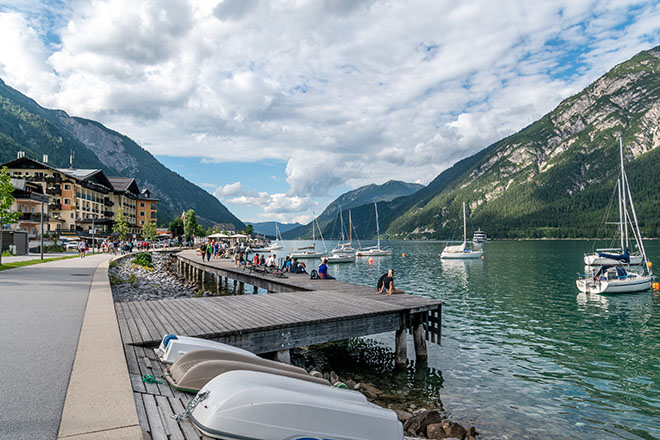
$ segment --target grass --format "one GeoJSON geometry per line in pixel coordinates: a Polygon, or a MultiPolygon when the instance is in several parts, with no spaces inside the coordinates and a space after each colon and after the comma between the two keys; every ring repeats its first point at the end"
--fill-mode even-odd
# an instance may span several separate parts
{"type": "Polygon", "coordinates": [[[55,261],[68,259],[75,258],[79,258],[79,255],[73,255],[71,256],[62,257],[44,258],[43,260],[37,259],[30,260],[24,261],[20,261],[0,264],[0,271],[9,269],[38,264],[55,261]]]}

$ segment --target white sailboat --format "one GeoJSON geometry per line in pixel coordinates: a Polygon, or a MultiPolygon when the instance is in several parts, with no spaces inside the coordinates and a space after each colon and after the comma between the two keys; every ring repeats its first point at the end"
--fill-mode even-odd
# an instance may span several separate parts
{"type": "Polygon", "coordinates": [[[580,275],[576,283],[579,290],[584,293],[627,293],[643,291],[650,288],[654,279],[645,251],[629,184],[624,166],[623,144],[620,139],[621,176],[617,183],[619,198],[619,231],[621,239],[621,249],[611,249],[622,253],[618,254],[608,254],[601,252],[585,256],[585,263],[592,266],[599,260],[601,266],[598,271],[580,275]],[[633,264],[633,256],[629,254],[629,244],[628,239],[629,228],[637,245],[639,254],[634,256],[640,258],[643,263],[641,272],[632,271],[628,268],[624,268],[623,264],[633,264]]]}
{"type": "Polygon", "coordinates": [[[304,259],[319,258],[323,257],[327,255],[327,249],[320,228],[320,226],[315,218],[312,223],[313,239],[312,237],[313,245],[301,247],[289,254],[292,259],[304,259]],[[318,227],[320,235],[325,251],[324,253],[318,252],[315,249],[315,240],[316,242],[314,224],[318,227]]]}
{"type": "Polygon", "coordinates": [[[357,250],[356,255],[360,257],[367,256],[387,256],[391,255],[391,250],[383,249],[381,248],[380,239],[379,223],[377,205],[375,201],[374,203],[376,220],[377,234],[377,246],[362,248],[357,250]]]}
{"type": "Polygon", "coordinates": [[[269,246],[264,248],[265,251],[269,251],[280,250],[284,248],[282,244],[282,237],[278,227],[277,222],[275,222],[275,230],[276,234],[275,237],[276,237],[275,241],[270,244],[269,246]]]}
{"type": "Polygon", "coordinates": [[[462,244],[458,245],[451,246],[447,245],[444,249],[441,254],[441,259],[475,259],[483,257],[483,249],[471,249],[467,247],[466,216],[466,209],[465,202],[463,202],[464,231],[464,239],[462,244]]]}

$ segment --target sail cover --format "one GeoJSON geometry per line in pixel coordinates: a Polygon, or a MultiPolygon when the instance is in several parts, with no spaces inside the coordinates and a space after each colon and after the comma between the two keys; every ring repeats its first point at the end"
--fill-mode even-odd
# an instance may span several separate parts
{"type": "Polygon", "coordinates": [[[626,251],[622,254],[610,254],[602,252],[598,252],[598,256],[602,258],[606,258],[624,262],[629,263],[630,261],[630,257],[628,249],[626,249],[626,251]]]}

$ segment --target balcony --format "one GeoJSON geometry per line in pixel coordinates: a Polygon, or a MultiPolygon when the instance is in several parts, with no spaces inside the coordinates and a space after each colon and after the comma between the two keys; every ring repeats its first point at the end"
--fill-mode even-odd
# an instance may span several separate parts
{"type": "Polygon", "coordinates": [[[102,212],[103,215],[108,218],[112,218],[114,216],[114,212],[110,210],[106,210],[102,212]]]}
{"type": "MultiPolygon", "coordinates": [[[[26,222],[40,222],[41,217],[41,213],[30,213],[22,212],[19,217],[19,221],[26,222]]],[[[44,221],[48,221],[49,216],[46,213],[44,216],[44,221]]]]}
{"type": "Polygon", "coordinates": [[[114,202],[111,200],[107,198],[105,198],[103,202],[105,206],[114,206],[114,202]]]}
{"type": "Polygon", "coordinates": [[[49,203],[49,210],[61,210],[62,208],[62,207],[61,203],[49,203]]]}
{"type": "Polygon", "coordinates": [[[61,183],[62,181],[61,175],[60,177],[59,175],[57,176],[45,177],[44,180],[48,183],[61,183]]]}
{"type": "Polygon", "coordinates": [[[61,187],[60,185],[56,185],[54,186],[48,186],[46,190],[46,193],[50,195],[60,195],[61,191],[61,187]]]}

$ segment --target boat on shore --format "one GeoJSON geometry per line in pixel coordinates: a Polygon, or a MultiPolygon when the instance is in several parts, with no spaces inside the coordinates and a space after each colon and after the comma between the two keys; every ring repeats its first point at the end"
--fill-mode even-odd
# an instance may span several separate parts
{"type": "Polygon", "coordinates": [[[248,356],[257,357],[254,353],[227,344],[200,338],[169,334],[164,336],[158,348],[154,350],[159,359],[165,363],[173,363],[182,356],[192,351],[199,350],[212,350],[236,353],[248,356]]]}
{"type": "Polygon", "coordinates": [[[217,377],[204,386],[197,395],[195,404],[189,414],[190,421],[204,434],[214,438],[224,439],[267,440],[324,439],[360,440],[370,439],[389,440],[403,440],[403,428],[394,411],[369,403],[359,393],[290,378],[249,371],[231,371],[217,377]]]}

